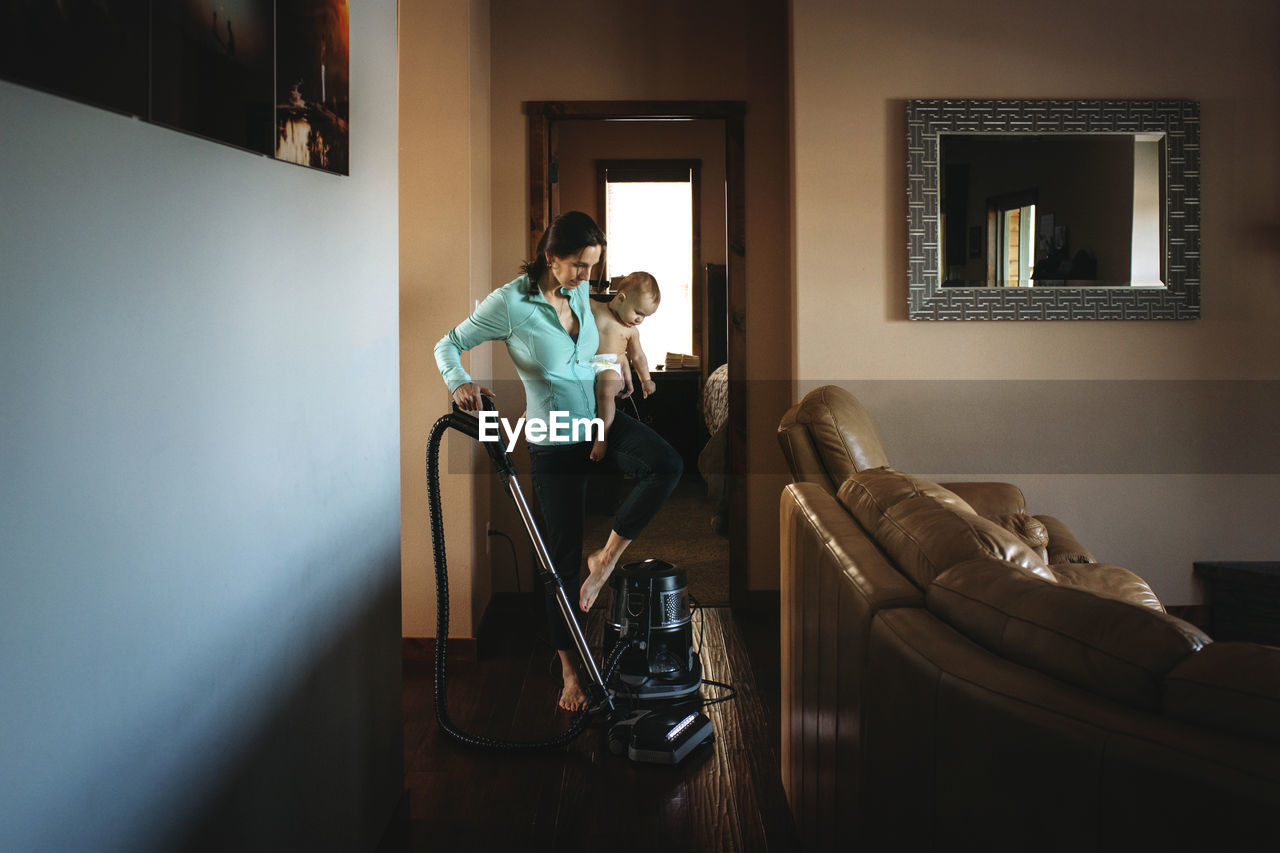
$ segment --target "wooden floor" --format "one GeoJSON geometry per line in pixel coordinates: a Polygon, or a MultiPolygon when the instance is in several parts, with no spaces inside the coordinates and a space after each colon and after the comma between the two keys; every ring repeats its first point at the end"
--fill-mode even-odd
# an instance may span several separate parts
{"type": "MultiPolygon", "coordinates": [[[[715,727],[716,737],[675,767],[636,763],[609,753],[604,728],[589,729],[561,752],[493,753],[463,746],[444,735],[436,724],[431,660],[406,659],[404,671],[405,758],[409,815],[396,823],[383,851],[598,850],[673,853],[679,851],[791,851],[799,849],[778,773],[777,613],[736,613],[726,608],[704,608],[695,617],[695,642],[700,637],[705,678],[734,684],[736,699],[704,708],[715,727]]],[[[520,604],[490,623],[476,661],[450,662],[448,682],[449,714],[456,726],[470,733],[515,740],[540,740],[565,730],[569,716],[555,709],[559,672],[549,645],[531,638],[539,635],[542,611],[520,604]]],[[[603,612],[597,607],[588,622],[587,636],[598,646],[603,612]]],[[[704,685],[704,696],[721,692],[704,685]]]]}

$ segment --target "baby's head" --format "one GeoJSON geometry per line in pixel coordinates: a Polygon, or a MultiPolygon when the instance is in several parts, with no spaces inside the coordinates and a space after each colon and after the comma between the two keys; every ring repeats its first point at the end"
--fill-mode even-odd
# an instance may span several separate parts
{"type": "Polygon", "coordinates": [[[622,278],[616,289],[616,294],[608,305],[622,325],[637,326],[647,317],[651,315],[657,310],[661,297],[657,281],[651,274],[639,270],[622,278]]]}

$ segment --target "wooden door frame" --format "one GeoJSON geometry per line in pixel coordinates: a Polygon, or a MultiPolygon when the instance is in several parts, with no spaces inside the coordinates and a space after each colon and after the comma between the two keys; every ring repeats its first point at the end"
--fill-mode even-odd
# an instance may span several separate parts
{"type": "Polygon", "coordinates": [[[745,101],[528,101],[523,106],[528,119],[529,182],[528,257],[535,255],[537,244],[550,221],[550,211],[558,206],[558,184],[550,173],[560,124],[567,121],[604,120],[722,120],[724,124],[726,191],[727,285],[728,340],[727,347],[729,386],[727,495],[729,511],[728,526],[730,550],[730,603],[736,607],[748,604],[746,521],[746,434],[748,385],[745,378],[746,347],[745,332],[746,265],[745,260],[745,101]]]}

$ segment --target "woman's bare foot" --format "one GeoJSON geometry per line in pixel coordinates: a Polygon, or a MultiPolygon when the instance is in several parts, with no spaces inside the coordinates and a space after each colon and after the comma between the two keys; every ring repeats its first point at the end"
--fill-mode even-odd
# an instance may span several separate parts
{"type": "Polygon", "coordinates": [[[565,680],[558,702],[560,708],[570,711],[579,711],[586,707],[586,696],[576,675],[571,679],[565,680]]]}
{"type": "Polygon", "coordinates": [[[587,698],[568,650],[559,650],[558,654],[561,661],[563,686],[558,702],[560,708],[570,711],[576,711],[584,709],[587,704],[587,698]]]}
{"type": "Polygon", "coordinates": [[[599,439],[593,443],[589,458],[592,461],[601,461],[605,455],[607,447],[607,443],[605,439],[599,439]]]}
{"type": "Polygon", "coordinates": [[[584,612],[588,612],[611,574],[616,564],[616,558],[610,562],[605,549],[600,549],[590,555],[587,559],[589,575],[580,590],[580,609],[584,612]]]}
{"type": "Polygon", "coordinates": [[[632,541],[611,530],[605,546],[591,554],[587,560],[589,575],[581,587],[579,607],[584,612],[588,612],[606,583],[620,558],[632,541]]]}

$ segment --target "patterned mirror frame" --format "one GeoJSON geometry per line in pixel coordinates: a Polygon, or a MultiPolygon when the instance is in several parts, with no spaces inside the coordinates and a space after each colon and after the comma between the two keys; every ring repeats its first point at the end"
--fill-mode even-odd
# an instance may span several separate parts
{"type": "Polygon", "coordinates": [[[1198,318],[1200,302],[1200,181],[1199,102],[1189,101],[1061,100],[954,100],[926,99],[907,101],[907,170],[909,317],[914,320],[1081,320],[1085,319],[1174,320],[1198,318]],[[1153,133],[1165,133],[1165,287],[1002,287],[942,288],[940,273],[940,133],[1153,133]]]}

